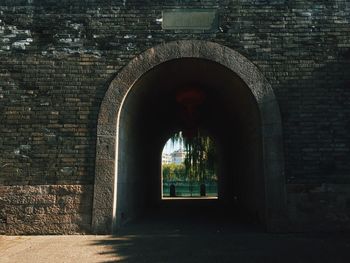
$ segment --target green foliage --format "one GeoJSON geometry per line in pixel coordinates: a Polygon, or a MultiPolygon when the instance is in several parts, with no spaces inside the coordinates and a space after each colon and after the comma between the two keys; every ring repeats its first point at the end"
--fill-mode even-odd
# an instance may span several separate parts
{"type": "Polygon", "coordinates": [[[186,155],[184,163],[185,175],[185,179],[191,182],[203,182],[208,180],[212,181],[217,179],[216,172],[216,157],[215,146],[213,142],[209,137],[204,135],[198,130],[195,136],[189,138],[183,137],[181,132],[175,133],[171,139],[173,143],[178,142],[184,145],[186,151],[186,155]]]}
{"type": "Polygon", "coordinates": [[[164,164],[162,168],[163,170],[163,180],[168,181],[185,181],[186,179],[186,169],[184,164],[177,164],[171,163],[173,164],[164,164]]]}

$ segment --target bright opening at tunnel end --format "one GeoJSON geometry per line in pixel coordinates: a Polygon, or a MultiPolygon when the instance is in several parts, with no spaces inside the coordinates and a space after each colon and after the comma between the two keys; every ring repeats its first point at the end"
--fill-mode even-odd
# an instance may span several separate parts
{"type": "Polygon", "coordinates": [[[171,137],[164,146],[162,154],[161,196],[162,200],[170,200],[174,199],[178,200],[193,199],[218,199],[217,180],[217,175],[215,169],[215,162],[212,158],[214,153],[213,149],[210,149],[211,144],[213,144],[209,137],[206,136],[196,141],[197,153],[193,148],[193,140],[190,146],[188,140],[184,139],[181,131],[171,137]]]}

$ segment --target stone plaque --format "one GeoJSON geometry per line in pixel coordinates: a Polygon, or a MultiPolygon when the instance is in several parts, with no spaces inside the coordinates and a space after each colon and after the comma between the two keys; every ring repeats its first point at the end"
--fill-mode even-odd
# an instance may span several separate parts
{"type": "Polygon", "coordinates": [[[166,29],[181,30],[181,29],[200,30],[215,30],[218,26],[218,16],[216,10],[208,9],[175,9],[173,10],[167,10],[163,11],[162,29],[166,29]]]}

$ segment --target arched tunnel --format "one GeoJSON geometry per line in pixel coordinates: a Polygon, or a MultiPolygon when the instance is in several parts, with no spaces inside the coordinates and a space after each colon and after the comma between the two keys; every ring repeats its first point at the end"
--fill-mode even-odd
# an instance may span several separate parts
{"type": "Polygon", "coordinates": [[[186,209],[202,211],[215,208],[215,213],[222,211],[229,212],[233,217],[242,218],[264,224],[266,214],[265,199],[265,185],[262,164],[262,147],[260,114],[256,100],[247,85],[231,70],[215,62],[204,59],[194,58],[182,58],[168,61],[160,64],[147,72],[135,82],[123,102],[119,115],[118,130],[116,194],[117,203],[116,208],[117,227],[132,219],[140,217],[148,212],[161,213],[167,208],[180,213],[186,209]],[[214,141],[217,148],[218,199],[209,201],[201,200],[192,201],[188,200],[177,201],[161,200],[161,155],[165,143],[174,133],[183,129],[183,124],[179,115],[179,106],[175,98],[178,91],[189,86],[195,87],[205,94],[205,98],[200,107],[199,128],[209,134],[214,141]]]}

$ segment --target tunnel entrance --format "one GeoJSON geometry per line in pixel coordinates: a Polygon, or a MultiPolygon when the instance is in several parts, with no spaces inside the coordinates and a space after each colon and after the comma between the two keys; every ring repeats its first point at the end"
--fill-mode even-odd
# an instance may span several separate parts
{"type": "MultiPolygon", "coordinates": [[[[264,179],[262,171],[262,146],[260,129],[261,125],[257,104],[249,88],[238,76],[225,67],[215,62],[196,58],[181,58],[162,63],[146,73],[136,82],[124,101],[120,116],[119,126],[118,179],[120,183],[120,189],[125,192],[117,198],[117,206],[122,216],[119,220],[124,221],[135,218],[150,209],[154,210],[162,203],[160,198],[161,180],[160,159],[164,143],[175,131],[183,130],[193,132],[199,129],[206,131],[215,140],[218,150],[218,200],[222,203],[240,208],[240,217],[244,213],[249,217],[261,222],[265,217],[265,196],[264,179]],[[196,118],[195,123],[188,124],[188,120],[184,120],[181,106],[176,100],[178,93],[189,87],[194,88],[205,97],[196,110],[190,114],[190,118],[196,118]]],[[[181,209],[180,205],[175,209],[181,209]]]]}
{"type": "Polygon", "coordinates": [[[232,211],[236,216],[265,225],[269,229],[278,228],[283,219],[285,205],[283,169],[283,155],[278,107],[271,88],[256,67],[238,53],[214,43],[197,41],[182,41],[165,44],[149,50],[131,62],[117,77],[112,83],[101,106],[98,129],[93,219],[93,228],[95,232],[108,233],[131,220],[137,218],[150,211],[178,211],[191,212],[211,209],[215,214],[219,211],[232,211]],[[202,203],[183,201],[170,203],[162,198],[161,167],[163,146],[172,134],[182,130],[188,131],[194,129],[205,131],[215,141],[217,152],[217,199],[202,203]],[[194,88],[205,97],[199,106],[194,127],[185,122],[176,99],[178,92],[189,88],[194,88]]]}

